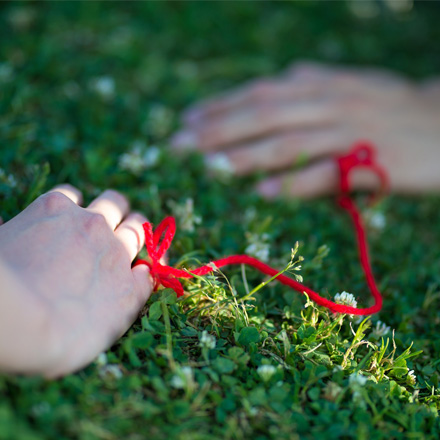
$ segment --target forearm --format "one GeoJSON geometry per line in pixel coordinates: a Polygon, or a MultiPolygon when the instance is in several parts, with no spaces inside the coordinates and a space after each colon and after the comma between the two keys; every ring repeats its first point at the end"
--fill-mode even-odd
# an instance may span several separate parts
{"type": "Polygon", "coordinates": [[[33,374],[44,374],[54,357],[54,350],[52,325],[47,308],[41,300],[35,297],[0,257],[0,370],[16,373],[33,374]]]}

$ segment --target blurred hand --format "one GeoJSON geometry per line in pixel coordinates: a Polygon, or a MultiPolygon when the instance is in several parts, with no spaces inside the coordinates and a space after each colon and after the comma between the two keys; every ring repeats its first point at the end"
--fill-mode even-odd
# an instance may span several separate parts
{"type": "Polygon", "coordinates": [[[88,364],[102,351],[106,349],[127,330],[150,295],[152,286],[147,267],[142,265],[131,269],[131,263],[143,245],[142,223],[147,221],[141,214],[129,213],[128,201],[120,194],[111,190],[105,191],[85,209],[78,206],[81,201],[81,193],[71,186],[63,185],[40,197],[16,217],[0,227],[0,368],[12,372],[38,374],[54,377],[72,372],[88,364]]]}
{"type": "MultiPolygon", "coordinates": [[[[173,138],[173,146],[177,150],[195,147],[208,154],[207,160],[216,160],[215,155],[224,155],[222,162],[229,161],[232,170],[241,175],[260,169],[274,174],[260,183],[258,189],[261,194],[270,198],[281,194],[304,197],[312,197],[334,192],[338,186],[338,172],[332,156],[346,151],[354,141],[364,139],[372,141],[378,148],[379,162],[388,170],[392,189],[397,192],[414,193],[440,189],[440,91],[439,82],[424,86],[418,86],[397,75],[384,71],[368,69],[336,68],[317,64],[297,64],[280,77],[256,80],[222,96],[197,104],[184,114],[184,129],[173,138]],[[307,165],[295,173],[291,170],[300,159],[307,165]]],[[[375,178],[367,173],[357,172],[353,177],[353,184],[359,188],[369,188],[376,185],[375,178]]]]}

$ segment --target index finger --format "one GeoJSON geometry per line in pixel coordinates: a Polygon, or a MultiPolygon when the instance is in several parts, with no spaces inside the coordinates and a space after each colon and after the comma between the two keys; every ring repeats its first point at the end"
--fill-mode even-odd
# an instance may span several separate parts
{"type": "Polygon", "coordinates": [[[83,200],[83,197],[81,191],[75,187],[69,184],[61,184],[56,186],[47,193],[55,192],[59,192],[65,195],[66,196],[76,204],[78,205],[82,204],[83,200]]]}

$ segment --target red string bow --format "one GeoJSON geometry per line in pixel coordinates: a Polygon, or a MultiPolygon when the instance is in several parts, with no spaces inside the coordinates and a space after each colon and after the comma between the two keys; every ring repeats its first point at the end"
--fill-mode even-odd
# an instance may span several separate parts
{"type": "Polygon", "coordinates": [[[383,191],[388,188],[388,181],[386,173],[375,161],[375,148],[367,142],[356,143],[348,154],[336,158],[340,175],[340,194],[338,199],[340,206],[348,212],[351,217],[355,228],[361,264],[370,290],[375,302],[373,306],[366,308],[358,308],[336,303],[325,298],[306,286],[300,283],[253,257],[246,255],[234,255],[217,260],[208,265],[191,270],[191,273],[162,264],[161,260],[170,246],[176,231],[175,220],[172,216],[165,218],[154,231],[151,223],[147,222],[143,225],[145,236],[145,241],[150,260],[138,260],[135,265],[144,264],[148,266],[154,282],[154,290],[158,289],[160,285],[174,290],[179,298],[185,293],[179,278],[192,279],[193,275],[203,276],[223,266],[243,264],[251,266],[263,273],[272,277],[279,274],[276,279],[281,283],[301,293],[306,293],[310,299],[334,312],[357,315],[369,315],[379,312],[382,307],[382,296],[376,285],[369,260],[366,236],[361,217],[349,194],[351,187],[349,177],[351,171],[357,168],[365,168],[374,172],[379,177],[383,191]]]}

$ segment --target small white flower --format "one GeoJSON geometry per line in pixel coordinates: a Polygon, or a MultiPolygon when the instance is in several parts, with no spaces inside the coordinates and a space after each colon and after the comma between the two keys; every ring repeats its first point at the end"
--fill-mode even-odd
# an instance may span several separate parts
{"type": "Polygon", "coordinates": [[[258,408],[254,407],[250,407],[248,411],[250,416],[254,416],[253,417],[257,415],[258,413],[258,408]]]}
{"type": "Polygon", "coordinates": [[[248,225],[257,218],[257,211],[255,207],[253,206],[248,208],[247,208],[244,213],[244,222],[247,226],[248,225]]]}
{"type": "Polygon", "coordinates": [[[112,379],[120,379],[123,375],[123,373],[119,365],[113,364],[108,364],[110,365],[105,365],[100,368],[99,371],[99,376],[103,379],[109,378],[112,379]]]}
{"type": "Polygon", "coordinates": [[[389,333],[390,333],[391,329],[391,328],[384,323],[382,321],[378,320],[374,328],[373,327],[372,335],[378,339],[384,336],[389,333]]]}
{"type": "Polygon", "coordinates": [[[266,382],[270,380],[275,373],[276,372],[276,368],[272,365],[262,365],[258,367],[257,372],[263,381],[266,382]]]}
{"type": "Polygon", "coordinates": [[[354,373],[349,376],[349,384],[352,391],[353,392],[352,396],[354,404],[361,407],[365,407],[366,405],[363,395],[363,391],[362,389],[366,383],[368,379],[364,376],[363,376],[358,373],[354,373]]]}
{"type": "Polygon", "coordinates": [[[206,157],[205,162],[206,165],[209,170],[214,173],[217,177],[221,178],[226,179],[230,178],[234,173],[234,169],[232,163],[226,155],[222,153],[215,153],[206,157]]]}
{"type": "Polygon", "coordinates": [[[212,335],[211,335],[205,330],[204,330],[200,338],[199,346],[203,348],[212,349],[214,349],[216,345],[216,338],[212,335]]]}
{"type": "Polygon", "coordinates": [[[91,88],[103,98],[107,100],[113,98],[115,94],[115,82],[113,78],[109,76],[104,76],[93,79],[91,82],[91,88]]]}
{"type": "Polygon", "coordinates": [[[158,163],[160,156],[160,149],[155,146],[148,147],[144,141],[140,140],[137,140],[133,143],[130,151],[121,155],[119,159],[119,167],[130,172],[135,175],[140,175],[144,171],[153,167],[158,163]]]}
{"type": "Polygon", "coordinates": [[[349,376],[349,383],[352,388],[361,387],[363,387],[366,383],[368,379],[364,376],[359,374],[360,373],[354,373],[349,376]]]}
{"type": "Polygon", "coordinates": [[[11,174],[7,174],[1,167],[0,170],[0,182],[5,184],[11,188],[15,188],[17,185],[17,181],[13,175],[11,174]]]}
{"type": "Polygon", "coordinates": [[[188,366],[185,366],[177,370],[176,374],[172,377],[170,382],[171,386],[177,389],[183,389],[187,387],[192,384],[193,380],[193,373],[192,368],[188,366]]]}
{"type": "Polygon", "coordinates": [[[357,302],[353,294],[344,291],[341,293],[337,293],[334,298],[335,302],[338,304],[340,304],[356,308],[357,306],[357,302]]]}
{"type": "Polygon", "coordinates": [[[416,376],[413,369],[408,371],[407,379],[407,383],[413,386],[415,385],[417,380],[416,376]]]}
{"type": "Polygon", "coordinates": [[[107,364],[107,357],[106,353],[103,352],[99,354],[95,361],[98,366],[103,366],[107,364]]]}
{"type": "Polygon", "coordinates": [[[337,383],[333,382],[329,381],[331,382],[328,382],[324,389],[324,398],[325,398],[330,401],[335,401],[342,391],[342,389],[337,383]]]}
{"type": "Polygon", "coordinates": [[[266,234],[260,234],[262,235],[251,233],[246,233],[246,237],[248,242],[248,245],[245,250],[245,253],[255,257],[259,259],[264,262],[267,262],[269,259],[270,246],[267,242],[270,237],[266,234]]]}
{"type": "Polygon", "coordinates": [[[376,229],[381,230],[386,226],[386,219],[383,213],[379,212],[375,212],[370,219],[370,226],[371,226],[376,229]]]}
{"type": "Polygon", "coordinates": [[[172,126],[173,118],[173,111],[161,104],[157,104],[152,107],[142,127],[145,134],[152,135],[158,137],[163,137],[168,134],[172,126]]]}
{"type": "Polygon", "coordinates": [[[151,168],[155,166],[158,162],[160,155],[160,150],[159,148],[155,146],[150,146],[152,147],[147,148],[145,152],[144,151],[143,160],[144,166],[147,168],[151,168]]]}
{"type": "Polygon", "coordinates": [[[202,220],[200,216],[194,214],[194,202],[192,198],[188,198],[185,202],[181,204],[171,201],[168,203],[172,210],[174,215],[178,221],[180,229],[184,231],[191,232],[195,232],[195,226],[201,224],[202,220]]]}
{"type": "Polygon", "coordinates": [[[173,388],[180,389],[186,388],[185,387],[185,382],[183,378],[179,375],[174,375],[171,379],[170,384],[173,388]]]}

